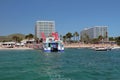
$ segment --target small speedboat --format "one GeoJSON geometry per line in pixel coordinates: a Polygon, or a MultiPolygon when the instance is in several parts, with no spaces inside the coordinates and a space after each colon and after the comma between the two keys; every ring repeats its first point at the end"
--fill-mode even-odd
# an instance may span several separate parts
{"type": "Polygon", "coordinates": [[[95,50],[98,51],[107,51],[109,49],[105,47],[96,47],[95,50]]]}
{"type": "Polygon", "coordinates": [[[114,47],[110,48],[113,50],[117,50],[120,49],[119,45],[118,47],[114,47]]]}

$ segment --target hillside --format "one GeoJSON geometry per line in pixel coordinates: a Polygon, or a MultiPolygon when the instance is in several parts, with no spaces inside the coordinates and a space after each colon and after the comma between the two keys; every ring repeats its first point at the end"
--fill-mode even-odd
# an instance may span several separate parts
{"type": "Polygon", "coordinates": [[[23,34],[18,33],[14,34],[11,34],[6,37],[12,38],[13,36],[17,36],[21,38],[25,38],[25,35],[23,34]]]}
{"type": "Polygon", "coordinates": [[[17,36],[21,38],[22,39],[26,38],[25,37],[25,35],[24,34],[14,33],[16,34],[11,34],[7,36],[0,36],[0,42],[3,41],[12,41],[12,37],[15,36],[17,36]]]}

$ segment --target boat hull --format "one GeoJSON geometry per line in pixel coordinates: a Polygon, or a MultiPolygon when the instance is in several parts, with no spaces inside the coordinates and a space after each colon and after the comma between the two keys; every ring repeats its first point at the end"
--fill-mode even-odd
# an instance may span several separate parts
{"type": "Polygon", "coordinates": [[[43,51],[48,53],[55,52],[64,52],[64,50],[53,51],[49,50],[43,50],[43,51]]]}
{"type": "Polygon", "coordinates": [[[96,46],[95,51],[110,51],[111,49],[112,48],[101,47],[97,47],[96,46]]]}
{"type": "Polygon", "coordinates": [[[97,51],[107,51],[107,49],[94,49],[97,51]]]}

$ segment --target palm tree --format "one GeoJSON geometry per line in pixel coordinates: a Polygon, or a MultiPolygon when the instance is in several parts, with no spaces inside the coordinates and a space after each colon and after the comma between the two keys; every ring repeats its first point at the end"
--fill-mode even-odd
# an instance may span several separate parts
{"type": "Polygon", "coordinates": [[[70,43],[72,37],[73,37],[72,33],[69,32],[66,34],[67,40],[68,38],[70,43]]]}
{"type": "Polygon", "coordinates": [[[103,36],[101,34],[98,38],[99,41],[103,40],[103,36]]]}
{"type": "Polygon", "coordinates": [[[66,38],[67,40],[66,36],[63,36],[63,41],[66,42],[66,38]]]}
{"type": "Polygon", "coordinates": [[[79,36],[78,32],[75,32],[76,36],[76,40],[78,41],[79,40],[79,36]]]}
{"type": "Polygon", "coordinates": [[[73,35],[74,39],[74,41],[78,41],[79,37],[78,31],[77,33],[76,31],[73,35]]]}
{"type": "Polygon", "coordinates": [[[76,35],[77,34],[73,33],[74,42],[76,39],[76,35]]]}

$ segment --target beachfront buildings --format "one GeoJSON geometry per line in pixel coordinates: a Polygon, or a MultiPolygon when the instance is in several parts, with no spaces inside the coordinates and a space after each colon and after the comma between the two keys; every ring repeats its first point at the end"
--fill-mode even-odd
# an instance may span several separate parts
{"type": "Polygon", "coordinates": [[[80,35],[81,39],[81,41],[85,41],[86,40],[98,38],[100,36],[101,36],[105,39],[103,40],[108,40],[108,35],[107,26],[95,26],[91,28],[86,28],[80,32],[81,37],[80,35]]]}
{"type": "Polygon", "coordinates": [[[46,37],[47,37],[53,32],[55,32],[55,22],[53,21],[37,21],[35,27],[35,37],[41,39],[42,38],[41,34],[43,31],[46,37]]]}

